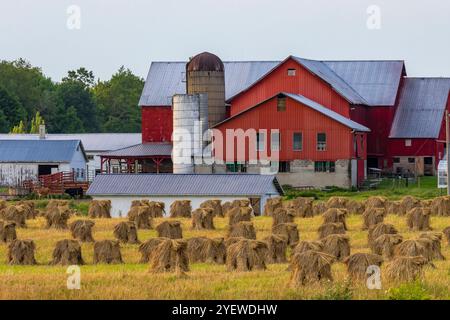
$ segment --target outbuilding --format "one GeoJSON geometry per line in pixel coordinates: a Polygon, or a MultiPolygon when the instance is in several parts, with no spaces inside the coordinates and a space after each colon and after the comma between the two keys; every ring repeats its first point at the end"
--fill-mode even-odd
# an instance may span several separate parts
{"type": "Polygon", "coordinates": [[[87,159],[81,140],[63,140],[59,141],[53,140],[0,140],[0,186],[17,187],[23,186],[23,182],[30,180],[35,182],[39,176],[47,175],[59,172],[73,172],[75,180],[82,181],[86,179],[87,159]]]}
{"type": "Polygon", "coordinates": [[[191,200],[192,209],[198,208],[203,201],[217,199],[223,202],[239,199],[250,199],[255,215],[260,215],[263,208],[268,198],[283,195],[283,190],[279,184],[276,177],[272,175],[246,174],[101,174],[96,176],[87,193],[95,200],[111,200],[111,216],[116,217],[122,217],[127,215],[133,200],[147,199],[151,201],[157,201],[164,202],[167,216],[171,205],[175,200],[191,200]]]}

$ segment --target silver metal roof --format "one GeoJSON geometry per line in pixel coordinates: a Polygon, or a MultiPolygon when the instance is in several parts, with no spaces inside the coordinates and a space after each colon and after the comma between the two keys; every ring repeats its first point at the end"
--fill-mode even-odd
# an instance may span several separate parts
{"type": "Polygon", "coordinates": [[[438,138],[440,131],[447,102],[450,89],[450,78],[405,78],[400,95],[399,104],[395,114],[390,134],[390,138],[438,138]]]}
{"type": "Polygon", "coordinates": [[[282,93],[285,95],[313,109],[334,120],[356,131],[361,132],[368,132],[372,131],[368,128],[350,119],[345,117],[340,114],[305,97],[301,95],[297,95],[288,93],[282,93]]]}
{"type": "Polygon", "coordinates": [[[145,143],[143,144],[139,144],[129,147],[109,152],[102,154],[103,156],[118,157],[122,156],[126,157],[130,157],[134,156],[136,157],[151,156],[171,156],[172,149],[172,145],[167,143],[145,143]]]}
{"type": "Polygon", "coordinates": [[[345,117],[326,107],[321,105],[320,104],[301,95],[288,93],[284,92],[280,92],[280,93],[273,96],[229,118],[215,125],[215,127],[219,126],[219,125],[237,117],[244,113],[248,112],[253,109],[256,108],[263,103],[269,100],[274,98],[279,95],[284,95],[306,106],[311,108],[336,121],[356,131],[361,132],[370,132],[370,129],[350,119],[345,117]]]}
{"type": "MultiPolygon", "coordinates": [[[[186,88],[185,76],[186,68],[186,62],[152,62],[138,106],[170,106],[171,102],[172,96],[176,94],[186,94],[186,88]]],[[[241,62],[224,62],[225,70],[225,86],[226,100],[248,87],[259,79],[265,74],[279,64],[279,61],[245,61],[241,62]]]]}
{"type": "MultiPolygon", "coordinates": [[[[403,67],[403,61],[324,61],[305,59],[297,57],[291,57],[331,85],[335,90],[353,104],[377,105],[394,105],[396,96],[403,67]]],[[[186,62],[152,62],[138,106],[171,106],[171,97],[175,94],[186,94],[185,74],[186,62]]],[[[283,61],[238,61],[236,62],[224,62],[225,70],[226,100],[230,99],[262,78],[283,61]]]]}
{"type": "Polygon", "coordinates": [[[352,104],[361,104],[368,105],[369,103],[362,97],[347,83],[340,77],[331,69],[327,65],[321,61],[305,59],[293,56],[292,58],[311,72],[319,77],[332,86],[334,90],[335,90],[352,104]]]}
{"type": "Polygon", "coordinates": [[[198,196],[202,195],[213,196],[229,195],[234,196],[259,196],[269,194],[276,195],[284,193],[275,176],[269,175],[245,174],[101,174],[96,176],[93,182],[88,189],[87,194],[92,196],[99,195],[138,195],[143,196],[147,195],[160,196],[198,196]]]}
{"type": "MultiPolygon", "coordinates": [[[[141,133],[88,133],[84,134],[46,134],[46,140],[81,140],[86,151],[86,152],[101,151],[110,151],[134,145],[141,143],[142,139],[141,133]]],[[[34,134],[0,134],[0,140],[38,140],[40,135],[34,134]]]]}
{"type": "Polygon", "coordinates": [[[404,65],[403,61],[388,60],[386,61],[322,61],[365,99],[369,105],[376,106],[394,106],[404,65]]]}
{"type": "Polygon", "coordinates": [[[48,140],[0,140],[0,163],[7,163],[70,163],[79,146],[83,150],[80,140],[66,140],[62,141],[48,140]]]}

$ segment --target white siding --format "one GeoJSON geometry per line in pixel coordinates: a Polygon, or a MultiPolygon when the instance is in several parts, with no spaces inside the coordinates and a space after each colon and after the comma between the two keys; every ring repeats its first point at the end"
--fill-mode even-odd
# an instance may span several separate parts
{"type": "Polygon", "coordinates": [[[81,175],[75,177],[79,180],[84,180],[86,175],[87,163],[85,158],[81,149],[79,146],[73,156],[72,161],[71,159],[69,170],[63,170],[66,171],[72,171],[72,169],[75,173],[79,172],[80,174],[81,175]]]}
{"type": "Polygon", "coordinates": [[[38,171],[38,165],[31,163],[0,163],[0,186],[21,186],[24,180],[37,179],[38,171]]]}
{"type": "Polygon", "coordinates": [[[126,217],[131,206],[131,201],[136,200],[147,199],[151,201],[159,201],[165,203],[166,213],[167,217],[170,213],[170,206],[174,201],[179,200],[191,200],[191,205],[193,210],[199,207],[201,203],[207,200],[215,199],[219,199],[223,202],[230,201],[238,199],[247,199],[247,197],[243,197],[223,196],[219,197],[209,196],[189,196],[183,197],[167,196],[163,197],[161,196],[157,196],[153,197],[149,196],[138,197],[134,196],[94,196],[93,199],[96,200],[111,200],[111,217],[126,217]]]}

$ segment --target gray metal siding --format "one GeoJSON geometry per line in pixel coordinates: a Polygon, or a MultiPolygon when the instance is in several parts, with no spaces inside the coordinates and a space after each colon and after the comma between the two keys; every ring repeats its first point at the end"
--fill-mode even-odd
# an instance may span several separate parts
{"type": "Polygon", "coordinates": [[[406,78],[400,96],[399,104],[394,118],[390,134],[390,138],[438,138],[440,131],[450,89],[450,78],[406,78]]]}
{"type": "Polygon", "coordinates": [[[102,154],[104,156],[163,156],[170,156],[172,151],[172,145],[164,143],[145,143],[143,144],[138,144],[130,147],[117,150],[102,154]]]}

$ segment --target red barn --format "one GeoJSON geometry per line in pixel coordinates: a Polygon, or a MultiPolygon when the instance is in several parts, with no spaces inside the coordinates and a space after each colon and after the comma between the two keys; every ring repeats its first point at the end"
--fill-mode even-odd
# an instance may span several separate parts
{"type": "MultiPolygon", "coordinates": [[[[225,76],[225,94],[229,117],[214,127],[225,133],[227,129],[279,130],[279,182],[299,186],[318,186],[333,185],[347,187],[362,184],[368,168],[379,168],[387,172],[427,174],[434,174],[438,161],[443,157],[445,131],[443,127],[444,111],[449,108],[450,78],[409,78],[403,61],[394,60],[370,61],[319,61],[290,56],[281,61],[224,62],[225,76]]],[[[170,144],[173,127],[171,104],[173,95],[186,93],[186,62],[152,62],[139,104],[142,109],[142,141],[149,158],[161,164],[171,165],[167,149],[160,146],[170,144]],[[166,150],[164,155],[159,151],[166,150]]],[[[228,172],[235,171],[258,172],[249,162],[248,155],[242,159],[223,157],[226,163],[214,168],[215,172],[228,172]]],[[[127,155],[128,150],[122,150],[121,157],[128,163],[133,163],[135,171],[155,170],[154,166],[144,165],[146,154],[127,155]]],[[[271,148],[272,136],[269,132],[264,138],[267,148],[271,148]]]]}

